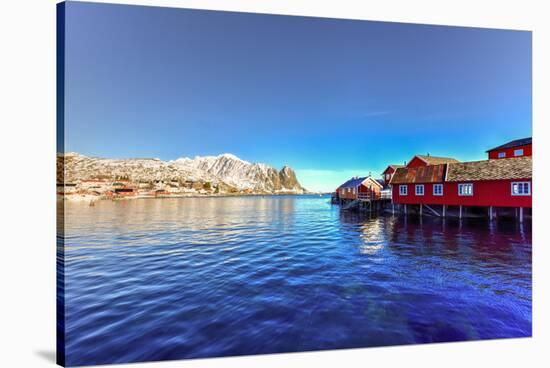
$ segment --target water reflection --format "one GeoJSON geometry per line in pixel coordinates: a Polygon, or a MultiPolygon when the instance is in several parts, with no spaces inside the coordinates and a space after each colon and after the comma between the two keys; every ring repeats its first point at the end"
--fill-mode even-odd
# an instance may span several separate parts
{"type": "Polygon", "coordinates": [[[65,207],[65,244],[67,364],[92,364],[389,345],[428,342],[531,336],[531,228],[526,224],[425,218],[382,216],[341,211],[324,197],[268,197],[200,198],[123,201],[119,202],[99,201],[94,207],[68,202],[65,207]]]}

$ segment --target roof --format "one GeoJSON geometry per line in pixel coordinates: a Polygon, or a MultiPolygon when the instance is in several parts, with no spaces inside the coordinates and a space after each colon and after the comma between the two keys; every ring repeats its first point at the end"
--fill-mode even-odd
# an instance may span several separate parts
{"type": "Polygon", "coordinates": [[[345,183],[340,186],[340,188],[354,188],[360,185],[363,181],[367,179],[369,177],[355,177],[345,182],[345,183]]]}
{"type": "Polygon", "coordinates": [[[425,162],[429,165],[435,165],[449,163],[459,162],[459,161],[453,158],[447,157],[441,157],[426,155],[418,155],[414,156],[417,157],[425,162]]]}
{"type": "Polygon", "coordinates": [[[362,184],[365,180],[369,179],[382,187],[383,185],[376,180],[372,178],[369,176],[365,177],[359,177],[353,178],[347,181],[338,188],[353,188],[357,187],[362,184]]]}
{"type": "Polygon", "coordinates": [[[394,172],[397,168],[404,167],[404,165],[391,164],[386,167],[386,168],[382,173],[382,174],[386,173],[386,171],[390,168],[394,169],[394,172]]]}
{"type": "Polygon", "coordinates": [[[454,182],[461,181],[495,180],[518,179],[532,178],[532,156],[525,156],[525,157],[502,159],[495,159],[479,161],[458,163],[449,164],[447,170],[447,176],[446,181],[454,182]]]}
{"type": "Polygon", "coordinates": [[[387,171],[387,168],[391,168],[396,169],[402,167],[406,166],[405,165],[395,164],[391,164],[389,165],[388,165],[386,169],[387,171]]]}
{"type": "Polygon", "coordinates": [[[397,169],[389,184],[423,183],[442,182],[444,181],[445,170],[446,164],[440,164],[438,165],[432,165],[417,167],[409,168],[405,167],[397,169]]]}
{"type": "Polygon", "coordinates": [[[511,141],[500,146],[488,150],[485,152],[488,152],[496,150],[512,148],[527,145],[532,144],[532,137],[527,137],[529,138],[524,138],[511,141]]]}

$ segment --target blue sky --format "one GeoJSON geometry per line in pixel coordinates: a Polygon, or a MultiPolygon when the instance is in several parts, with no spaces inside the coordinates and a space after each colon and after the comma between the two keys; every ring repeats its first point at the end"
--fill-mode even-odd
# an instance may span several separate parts
{"type": "Polygon", "coordinates": [[[65,150],[99,157],[156,157],[167,160],[184,156],[213,155],[229,152],[251,162],[264,162],[279,168],[285,164],[294,168],[302,185],[311,190],[331,190],[352,175],[378,174],[390,163],[401,163],[416,154],[451,156],[461,160],[483,159],[487,149],[513,139],[531,136],[531,32],[299,17],[70,2],[66,10],[66,51],[65,150]]]}

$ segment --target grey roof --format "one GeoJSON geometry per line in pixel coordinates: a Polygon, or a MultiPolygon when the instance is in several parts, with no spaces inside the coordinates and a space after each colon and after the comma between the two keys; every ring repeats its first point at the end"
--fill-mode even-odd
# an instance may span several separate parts
{"type": "Polygon", "coordinates": [[[532,156],[526,156],[524,157],[501,159],[495,159],[471,162],[457,163],[448,164],[446,181],[450,182],[465,181],[490,180],[523,179],[527,179],[532,178],[532,156]]]}
{"type": "Polygon", "coordinates": [[[487,150],[486,152],[503,149],[511,148],[532,144],[532,137],[527,137],[529,138],[524,138],[511,141],[500,146],[487,150]]]}
{"type": "Polygon", "coordinates": [[[373,182],[383,187],[383,181],[381,180],[374,179],[369,176],[365,176],[367,177],[361,177],[353,178],[347,181],[338,188],[354,188],[360,185],[365,181],[365,180],[370,178],[373,182]]]}
{"type": "Polygon", "coordinates": [[[344,188],[354,188],[360,185],[363,181],[367,179],[369,177],[356,177],[358,178],[353,178],[347,181],[339,187],[344,188]]]}

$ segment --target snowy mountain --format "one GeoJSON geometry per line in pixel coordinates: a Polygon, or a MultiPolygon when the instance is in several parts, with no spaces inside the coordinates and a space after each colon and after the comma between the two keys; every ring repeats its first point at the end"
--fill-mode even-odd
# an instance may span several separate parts
{"type": "Polygon", "coordinates": [[[125,179],[135,183],[160,182],[197,183],[219,188],[219,192],[278,193],[301,193],[305,191],[299,183],[293,170],[286,165],[279,171],[272,167],[261,163],[251,163],[243,160],[231,154],[224,154],[216,156],[198,156],[192,159],[184,157],[171,161],[164,161],[157,159],[114,159],[94,158],[81,155],[77,153],[68,153],[60,157],[60,165],[65,168],[60,173],[64,172],[65,183],[96,179],[109,180],[125,179]]]}

